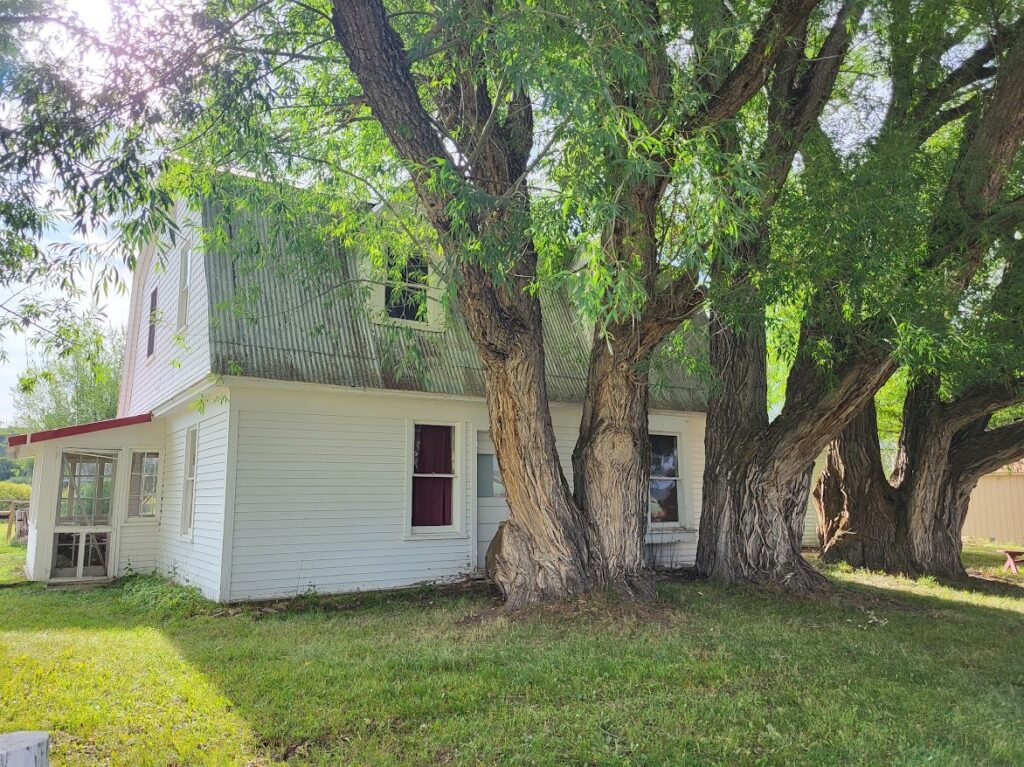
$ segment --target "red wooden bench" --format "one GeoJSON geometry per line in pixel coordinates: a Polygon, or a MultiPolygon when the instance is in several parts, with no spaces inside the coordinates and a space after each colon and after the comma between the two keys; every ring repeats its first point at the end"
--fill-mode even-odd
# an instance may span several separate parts
{"type": "Polygon", "coordinates": [[[998,550],[1006,556],[1006,561],[1003,567],[1003,571],[1015,574],[1019,574],[1018,564],[1024,564],[1024,551],[1018,550],[998,550]]]}

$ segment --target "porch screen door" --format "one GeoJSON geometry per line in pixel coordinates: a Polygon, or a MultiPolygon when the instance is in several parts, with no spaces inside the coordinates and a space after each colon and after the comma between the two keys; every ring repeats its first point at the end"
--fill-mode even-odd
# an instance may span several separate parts
{"type": "Polygon", "coordinates": [[[110,572],[109,561],[111,522],[116,466],[116,453],[98,452],[66,452],[62,454],[59,491],[52,553],[51,579],[68,578],[76,579],[107,576],[110,572]]]}

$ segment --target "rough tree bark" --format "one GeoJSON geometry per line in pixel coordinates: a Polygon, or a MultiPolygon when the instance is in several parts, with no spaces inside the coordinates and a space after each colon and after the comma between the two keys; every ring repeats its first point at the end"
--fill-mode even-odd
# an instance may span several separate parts
{"type": "MultiPolygon", "coordinates": [[[[709,416],[705,499],[697,566],[709,575],[722,570],[722,557],[737,559],[734,569],[742,575],[751,569],[751,557],[729,553],[728,529],[743,510],[733,510],[728,495],[744,495],[747,487],[758,483],[771,487],[776,496],[806,470],[806,465],[865,407],[896,368],[886,345],[888,321],[880,315],[838,334],[815,329],[815,312],[809,312],[801,330],[800,348],[788,380],[786,402],[780,415],[766,428],[738,418],[716,401],[709,416]],[[821,340],[828,340],[838,361],[827,376],[821,375],[809,350],[821,340]],[[730,474],[716,463],[728,464],[730,441],[742,441],[735,452],[742,453],[750,468],[730,474]],[[760,431],[752,439],[750,428],[760,431]]],[[[1010,50],[1000,63],[994,86],[976,103],[979,108],[964,131],[958,162],[948,184],[944,205],[933,221],[929,256],[922,268],[948,267],[947,293],[954,304],[976,273],[992,240],[991,227],[1000,217],[999,197],[1024,132],[1024,40],[1017,22],[1015,35],[998,38],[1010,50]]],[[[941,110],[949,94],[981,80],[988,61],[997,58],[995,45],[966,61],[935,87],[912,81],[913,66],[898,68],[898,76],[913,86],[896,88],[906,99],[894,98],[881,134],[903,132],[921,141],[956,115],[956,110],[941,110]]],[[[797,128],[806,123],[793,118],[794,89],[777,73],[769,90],[769,129],[765,167],[778,169],[775,188],[781,186],[803,132],[797,128]]],[[[915,520],[913,507],[906,508],[909,545],[915,560],[920,555],[938,567],[951,567],[942,538],[927,520],[915,520]]],[[[713,333],[713,363],[727,390],[742,391],[736,371],[730,369],[738,355],[764,356],[755,343],[746,351],[730,353],[725,334],[713,333]]],[[[941,471],[904,471],[907,484],[916,488],[923,504],[935,503],[944,483],[941,471]]],[[[922,434],[935,422],[934,414],[922,409],[909,420],[913,430],[906,437],[925,453],[937,450],[922,434]]],[[[764,411],[762,392],[735,399],[738,406],[764,411]]],[[[830,286],[821,286],[815,296],[833,316],[841,316],[841,306],[830,307],[830,286]]],[[[762,262],[753,248],[736,259],[745,268],[759,268],[762,262]]],[[[740,542],[765,550],[756,526],[751,536],[740,542]]],[[[775,563],[785,558],[766,556],[762,561],[784,577],[788,574],[775,563]]],[[[943,425],[943,439],[951,439],[956,430],[943,425]]],[[[747,336],[764,333],[761,320],[758,328],[747,336]]],[[[932,57],[932,51],[913,53],[932,57]]],[[[763,217],[762,231],[769,229],[763,217]]]]}
{"type": "MultiPolygon", "coordinates": [[[[375,117],[410,170],[423,208],[451,260],[459,266],[458,302],[484,367],[491,431],[506,488],[510,515],[488,556],[493,576],[511,609],[580,593],[597,587],[599,553],[592,544],[593,528],[574,500],[559,467],[545,380],[541,309],[537,297],[525,289],[536,273],[537,257],[528,233],[529,201],[524,176],[533,141],[530,100],[518,94],[503,124],[475,132],[480,141],[473,151],[488,186],[480,192],[508,198],[501,210],[485,211],[468,222],[471,236],[506,243],[516,279],[498,287],[480,265],[464,257],[461,237],[447,209],[458,198],[462,175],[453,162],[419,99],[402,41],[389,23],[381,0],[336,0],[332,12],[334,30],[375,117]]],[[[476,113],[450,115],[452,119],[465,121],[473,136],[475,119],[492,111],[485,92],[471,79],[454,101],[463,109],[479,109],[476,113]]]]}
{"type": "Polygon", "coordinates": [[[872,399],[828,447],[824,470],[814,490],[814,498],[818,514],[822,561],[830,563],[844,561],[856,567],[889,572],[910,574],[914,572],[908,537],[906,512],[899,491],[890,484],[883,467],[878,432],[875,404],[872,399]]]}
{"type": "Polygon", "coordinates": [[[616,588],[641,597],[653,594],[653,585],[644,557],[649,495],[648,372],[650,357],[661,342],[701,307],[704,297],[696,270],[681,273],[666,281],[661,272],[662,241],[658,231],[661,202],[672,176],[675,159],[675,130],[683,132],[706,128],[734,116],[758,90],[788,35],[804,21],[818,0],[776,1],[765,16],[744,57],[710,90],[708,102],[693,114],[672,114],[676,101],[669,50],[673,43],[654,0],[642,0],[633,5],[639,27],[638,52],[645,59],[645,87],[637,88],[634,82],[609,84],[614,105],[642,123],[647,134],[656,136],[670,126],[666,139],[647,155],[636,135],[621,148],[626,155],[637,152],[654,173],[628,173],[611,184],[620,190],[622,213],[616,217],[603,246],[614,268],[622,264],[640,264],[647,300],[636,319],[594,331],[580,431],[573,455],[575,498],[594,525],[605,579],[616,588]]]}
{"type": "MultiPolygon", "coordinates": [[[[696,568],[702,575],[729,581],[741,580],[779,585],[798,592],[819,588],[826,581],[800,555],[800,541],[817,441],[828,442],[824,430],[856,400],[856,391],[849,386],[819,397],[817,403],[788,404],[778,422],[770,425],[767,410],[767,348],[764,307],[750,278],[767,259],[769,218],[802,140],[818,119],[863,11],[862,3],[846,2],[824,42],[812,60],[806,52],[806,22],[797,26],[781,48],[768,90],[768,136],[760,157],[768,190],[757,212],[758,232],[732,249],[735,266],[730,273],[721,268],[715,279],[729,283],[735,306],[728,319],[713,311],[710,330],[710,361],[718,379],[710,399],[705,438],[705,467],[701,521],[696,568]]],[[[884,371],[863,366],[867,381],[884,371]]],[[[794,387],[805,382],[791,376],[794,387]]]]}
{"type": "Polygon", "coordinates": [[[905,422],[898,450],[896,470],[890,480],[884,477],[873,405],[865,409],[829,447],[827,467],[815,490],[822,533],[823,557],[828,562],[844,561],[855,566],[901,574],[957,578],[964,576],[961,558],[963,529],[971,492],[982,475],[1024,455],[1024,424],[1016,423],[988,431],[989,414],[1020,397],[1015,391],[972,393],[946,404],[939,397],[937,380],[925,376],[912,384],[904,409],[905,422]]]}
{"type": "Polygon", "coordinates": [[[763,315],[727,324],[712,314],[710,362],[721,380],[710,398],[707,420],[703,506],[696,564],[699,574],[728,582],[747,581],[779,585],[798,592],[816,589],[825,583],[824,578],[802,558],[793,516],[796,508],[807,501],[810,463],[792,472],[780,473],[765,438],[768,430],[766,340],[763,315]]]}

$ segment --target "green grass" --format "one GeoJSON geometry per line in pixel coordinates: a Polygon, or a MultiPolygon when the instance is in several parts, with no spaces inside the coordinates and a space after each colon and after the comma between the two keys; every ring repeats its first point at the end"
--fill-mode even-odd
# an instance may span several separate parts
{"type": "Polygon", "coordinates": [[[13,583],[24,580],[23,568],[25,563],[25,544],[17,544],[7,541],[3,536],[3,526],[0,526],[0,585],[4,584],[13,583]]]}
{"type": "Polygon", "coordinates": [[[486,592],[425,590],[333,598],[302,597],[275,612],[224,609],[151,576],[88,591],[59,591],[28,583],[0,591],[0,731],[41,728],[52,732],[54,765],[472,765],[877,765],[1024,765],[1024,587],[1007,581],[980,580],[954,587],[836,569],[830,593],[810,599],[704,582],[665,581],[658,605],[641,610],[604,598],[507,617],[486,592]]]}
{"type": "MultiPolygon", "coordinates": [[[[1006,561],[1005,555],[999,552],[999,549],[1016,550],[1024,549],[1021,544],[1007,543],[994,543],[979,539],[966,539],[963,549],[962,558],[965,566],[973,572],[988,577],[999,577],[1013,580],[1015,576],[1003,572],[1002,569],[1006,561]]],[[[1019,582],[1024,583],[1024,575],[1016,576],[1023,579],[1019,582]]]]}

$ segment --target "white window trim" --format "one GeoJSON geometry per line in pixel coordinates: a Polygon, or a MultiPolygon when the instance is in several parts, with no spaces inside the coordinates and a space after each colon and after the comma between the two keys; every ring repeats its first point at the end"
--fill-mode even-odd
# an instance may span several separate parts
{"type": "Polygon", "coordinates": [[[677,476],[673,477],[656,475],[651,475],[648,480],[674,480],[676,484],[676,498],[678,513],[678,521],[656,522],[651,518],[649,505],[647,511],[648,515],[647,524],[648,531],[653,532],[671,531],[678,530],[687,531],[691,530],[687,525],[689,510],[685,502],[686,495],[684,491],[683,435],[679,432],[658,429],[649,431],[649,436],[657,436],[674,437],[676,441],[677,465],[677,476]]]}
{"type": "MultiPolygon", "coordinates": [[[[375,269],[367,268],[367,279],[374,286],[370,296],[371,304],[369,314],[371,320],[377,324],[401,327],[430,332],[443,332],[445,328],[444,310],[441,301],[441,290],[436,278],[434,269],[428,259],[428,270],[427,281],[424,286],[426,290],[426,320],[409,320],[389,317],[385,303],[385,287],[395,284],[388,281],[386,272],[382,274],[375,269]]],[[[420,286],[414,283],[398,283],[413,285],[420,286]]]]}
{"type": "Polygon", "coordinates": [[[82,537],[76,564],[76,575],[68,576],[48,577],[46,582],[55,584],[64,583],[73,583],[87,581],[97,582],[111,579],[115,576],[111,571],[112,567],[116,571],[117,562],[116,557],[114,528],[110,526],[86,527],[58,527],[54,528],[50,536],[50,563],[47,569],[48,573],[52,573],[54,552],[56,545],[55,539],[57,534],[78,534],[82,537]],[[84,536],[88,534],[107,534],[107,571],[103,576],[84,575],[85,540],[84,536]]]}
{"type": "Polygon", "coordinates": [[[118,479],[123,459],[122,450],[115,448],[105,448],[97,449],[81,447],[69,447],[60,449],[58,454],[57,469],[56,500],[52,510],[53,530],[60,532],[68,532],[76,530],[103,531],[114,528],[117,518],[120,491],[118,479]],[[62,524],[59,517],[63,480],[63,467],[65,456],[69,454],[84,455],[88,454],[113,458],[114,466],[110,479],[112,484],[110,499],[110,505],[109,522],[97,525],[78,525],[62,524]]]}
{"type": "Polygon", "coordinates": [[[143,348],[145,352],[147,366],[157,357],[157,349],[159,341],[158,335],[159,327],[159,285],[155,284],[147,290],[145,301],[147,309],[143,317],[145,324],[145,333],[143,336],[143,348]],[[149,341],[150,325],[154,325],[153,338],[153,348],[151,352],[149,349],[149,341]],[[155,308],[152,298],[154,293],[158,294],[155,308]]]}
{"type": "Polygon", "coordinates": [[[198,470],[199,424],[195,424],[186,428],[183,463],[182,490],[179,521],[179,539],[189,542],[193,542],[195,523],[195,504],[198,470]],[[189,475],[190,462],[189,451],[190,440],[194,443],[194,459],[193,473],[191,479],[189,475]],[[186,498],[188,502],[188,528],[185,527],[185,520],[186,498]]]}
{"type": "Polygon", "coordinates": [[[127,464],[127,477],[124,495],[124,518],[122,524],[134,526],[149,526],[158,524],[162,514],[163,506],[163,486],[165,463],[163,449],[158,447],[129,447],[124,449],[124,459],[127,464]],[[156,494],[157,504],[156,513],[150,517],[129,517],[131,465],[132,455],[136,453],[150,453],[158,456],[158,466],[156,486],[156,494]]]}
{"type": "Polygon", "coordinates": [[[467,538],[464,509],[466,489],[464,463],[465,450],[463,444],[463,426],[462,422],[426,419],[406,420],[407,430],[406,459],[406,488],[404,508],[404,540],[433,540],[451,538],[467,538]],[[412,525],[413,476],[450,476],[452,480],[452,525],[440,526],[425,527],[412,525]],[[453,468],[455,473],[450,475],[433,474],[429,475],[413,475],[415,429],[416,425],[437,426],[447,426],[453,428],[453,468]]]}

